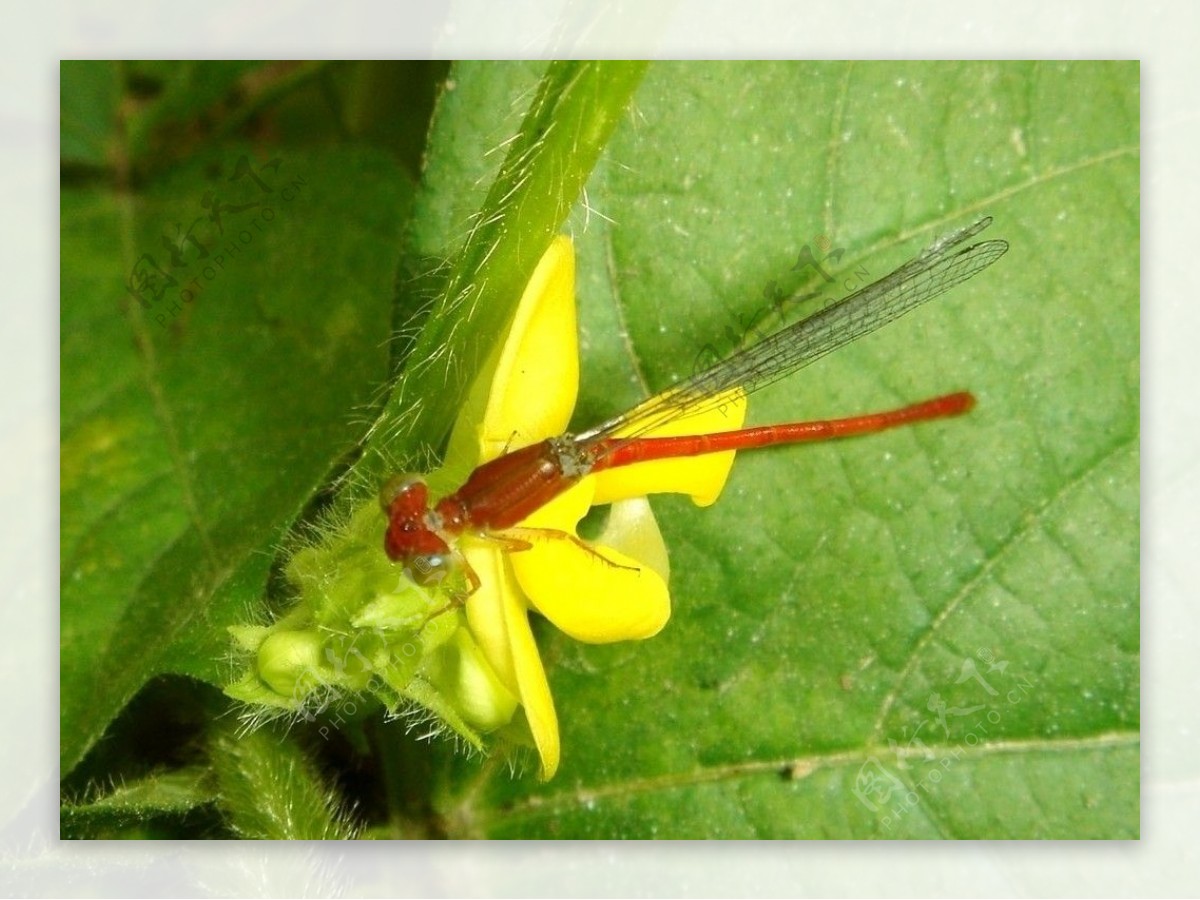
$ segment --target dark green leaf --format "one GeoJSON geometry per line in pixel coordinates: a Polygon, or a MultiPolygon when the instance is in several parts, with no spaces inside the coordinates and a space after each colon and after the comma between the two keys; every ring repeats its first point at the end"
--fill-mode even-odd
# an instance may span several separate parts
{"type": "Polygon", "coordinates": [[[135,196],[117,195],[106,189],[65,189],[62,198],[62,529],[62,769],[67,773],[136,690],[156,672],[183,672],[221,686],[230,676],[228,625],[253,619],[277,548],[289,524],[365,429],[362,412],[387,378],[387,341],[396,252],[411,190],[393,161],[377,153],[348,150],[286,154],[275,171],[251,153],[245,155],[272,194],[263,194],[249,177],[230,182],[245,151],[232,148],[192,164],[135,196]],[[129,284],[132,273],[157,267],[178,283],[156,299],[156,288],[129,284]],[[172,267],[168,242],[175,240],[177,226],[197,240],[180,244],[180,266],[172,267]],[[209,192],[223,203],[222,232],[207,218],[209,192]]]}

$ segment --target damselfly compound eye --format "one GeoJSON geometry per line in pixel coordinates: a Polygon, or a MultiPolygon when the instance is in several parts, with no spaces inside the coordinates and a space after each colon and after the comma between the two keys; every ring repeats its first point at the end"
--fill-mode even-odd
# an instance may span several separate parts
{"type": "Polygon", "coordinates": [[[453,553],[447,554],[431,554],[413,557],[409,560],[406,570],[412,581],[421,586],[426,587],[435,585],[456,569],[457,560],[453,553]]]}
{"type": "Polygon", "coordinates": [[[381,488],[379,494],[380,505],[385,513],[389,512],[395,499],[415,485],[419,484],[424,485],[424,480],[419,475],[409,474],[400,474],[392,477],[385,482],[381,488]]]}

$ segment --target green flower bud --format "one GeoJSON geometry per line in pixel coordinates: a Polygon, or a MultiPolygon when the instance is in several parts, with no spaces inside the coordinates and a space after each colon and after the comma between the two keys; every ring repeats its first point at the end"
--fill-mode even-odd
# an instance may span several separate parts
{"type": "Polygon", "coordinates": [[[446,644],[430,659],[427,678],[457,710],[467,723],[482,732],[492,731],[508,723],[512,718],[519,701],[500,681],[483,656],[467,629],[461,628],[455,634],[454,639],[446,644]]]}
{"type": "Polygon", "coordinates": [[[313,630],[276,632],[266,637],[259,646],[257,657],[257,667],[259,676],[265,684],[278,694],[299,701],[322,683],[325,666],[324,643],[320,635],[313,630]]]}

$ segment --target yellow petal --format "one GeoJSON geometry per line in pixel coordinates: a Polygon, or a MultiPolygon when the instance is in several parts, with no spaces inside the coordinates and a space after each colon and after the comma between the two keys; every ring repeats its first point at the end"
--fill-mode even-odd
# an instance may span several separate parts
{"type": "MultiPolygon", "coordinates": [[[[509,590],[522,592],[528,604],[573,638],[594,643],[647,637],[659,631],[669,618],[670,608],[665,579],[639,560],[603,545],[590,549],[574,535],[577,525],[593,503],[595,478],[587,477],[527,517],[520,525],[501,533],[500,538],[529,544],[528,549],[505,551],[520,588],[504,586],[509,576],[494,549],[503,544],[469,536],[459,543],[483,583],[467,603],[468,621],[488,659],[503,679],[510,679],[511,666],[503,658],[503,635],[498,623],[499,593],[509,590]]],[[[665,548],[660,545],[650,552],[653,565],[665,569],[665,548]]],[[[628,536],[631,548],[636,543],[628,536]]]]}
{"type": "Polygon", "coordinates": [[[540,537],[532,550],[510,557],[515,573],[531,604],[558,628],[577,640],[590,643],[603,643],[651,637],[663,628],[670,616],[670,602],[666,582],[654,570],[611,548],[594,544],[590,550],[570,540],[540,537]]]}
{"type": "Polygon", "coordinates": [[[556,773],[560,759],[560,739],[556,714],[548,682],[530,626],[527,609],[515,596],[509,595],[505,597],[504,610],[507,623],[521,702],[541,760],[541,780],[548,780],[556,773]]]}
{"type": "MultiPolygon", "coordinates": [[[[532,515],[510,534],[532,544],[530,549],[508,554],[512,569],[530,604],[561,630],[579,641],[601,643],[649,637],[661,630],[670,616],[670,602],[665,579],[648,565],[611,547],[595,544],[588,546],[574,537],[575,526],[590,505],[594,479],[589,477],[532,515]]],[[[661,546],[654,554],[656,563],[666,555],[661,546]]]]}
{"type": "Polygon", "coordinates": [[[468,625],[483,655],[503,684],[513,693],[519,695],[519,689],[504,610],[506,593],[516,593],[520,590],[513,582],[499,545],[465,538],[459,542],[459,549],[480,580],[480,585],[469,597],[466,604],[468,625]]]}
{"type": "MultiPolygon", "coordinates": [[[[734,460],[734,451],[691,457],[679,457],[642,463],[595,473],[596,487],[594,503],[599,504],[661,492],[689,493],[696,505],[705,506],[714,503],[724,487],[734,460]]],[[[675,420],[644,435],[650,437],[697,435],[736,430],[742,427],[746,413],[746,396],[735,389],[729,392],[724,403],[706,411],[675,420]]]]}
{"type": "Polygon", "coordinates": [[[467,470],[502,454],[562,433],[566,429],[576,401],[579,374],[577,330],[574,287],[575,275],[573,247],[569,237],[559,236],[553,239],[537,266],[523,294],[503,346],[483,370],[456,424],[447,453],[447,464],[454,462],[467,470]]]}
{"type": "Polygon", "coordinates": [[[477,645],[501,682],[518,697],[523,708],[541,760],[540,778],[547,780],[554,775],[560,760],[560,743],[556,713],[546,676],[529,623],[527,607],[500,551],[479,541],[464,541],[461,547],[482,583],[467,601],[467,618],[477,645]]]}

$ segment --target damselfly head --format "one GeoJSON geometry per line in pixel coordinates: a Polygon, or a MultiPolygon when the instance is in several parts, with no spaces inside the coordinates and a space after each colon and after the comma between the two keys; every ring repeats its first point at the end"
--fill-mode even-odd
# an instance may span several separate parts
{"type": "Polygon", "coordinates": [[[388,517],[388,523],[384,544],[386,553],[393,561],[402,562],[409,566],[414,581],[427,586],[440,580],[452,566],[452,550],[431,526],[428,488],[419,476],[403,475],[391,479],[381,488],[380,501],[388,517]]]}

